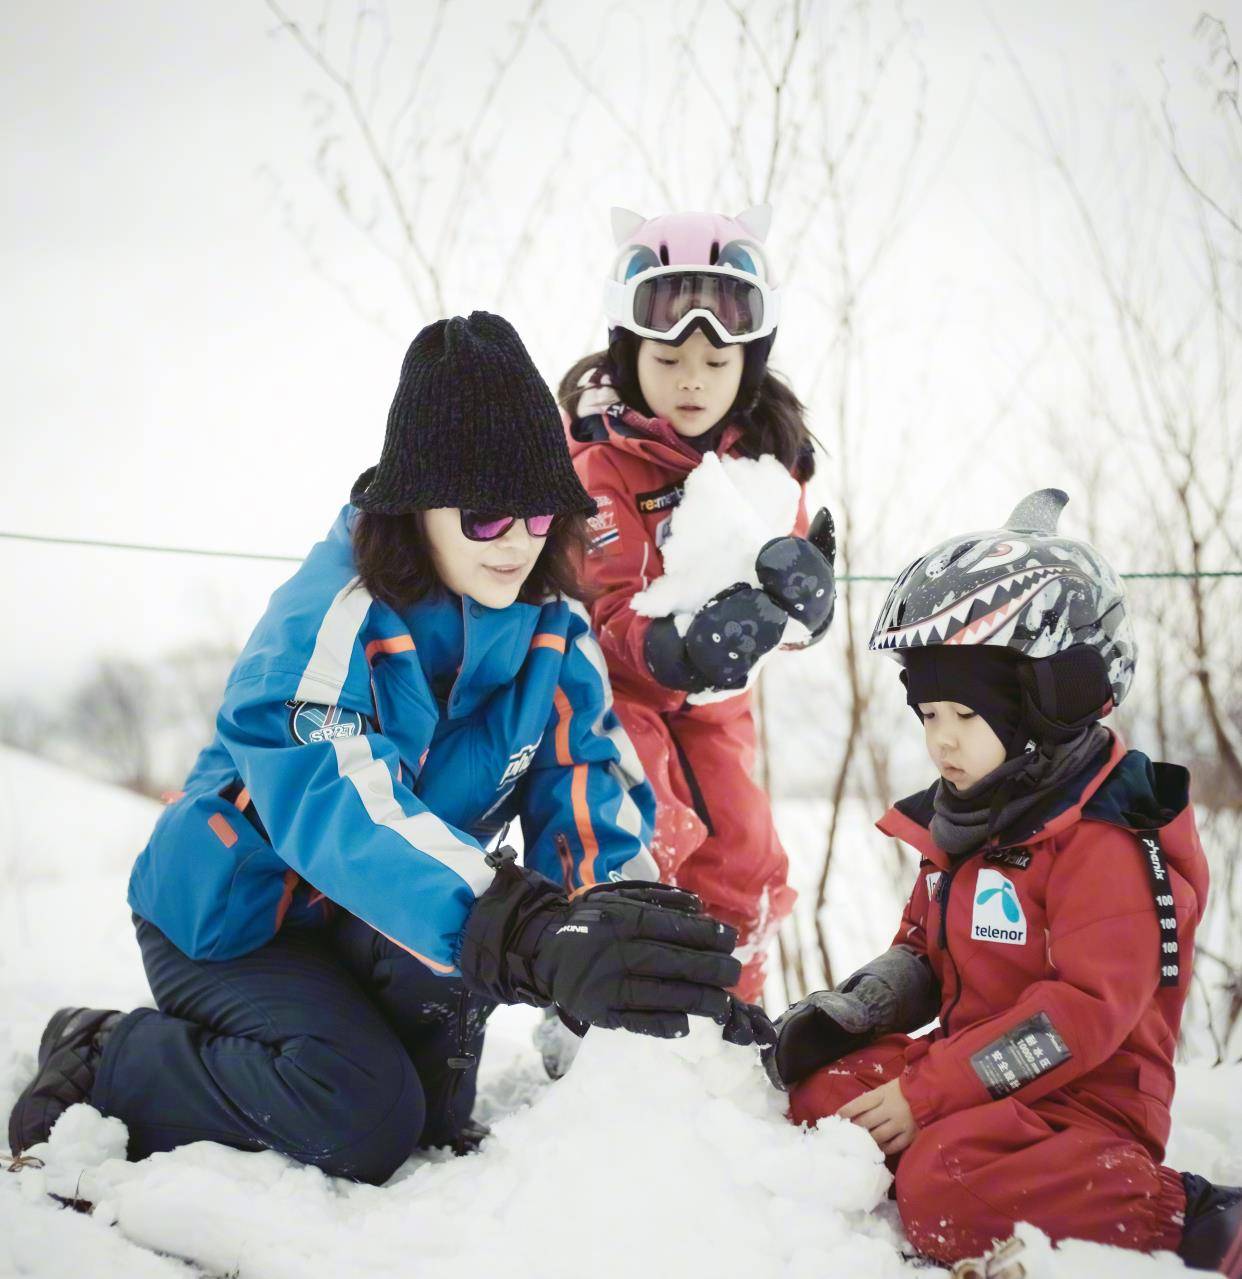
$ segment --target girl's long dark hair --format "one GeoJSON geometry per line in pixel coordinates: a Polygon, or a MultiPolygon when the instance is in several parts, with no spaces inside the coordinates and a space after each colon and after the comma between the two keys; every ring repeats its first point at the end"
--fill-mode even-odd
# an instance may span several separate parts
{"type": "MultiPolygon", "coordinates": [[[[427,596],[440,585],[418,514],[385,515],[359,512],[353,527],[352,542],[355,565],[364,586],[374,598],[400,610],[427,596]]],[[[538,604],[550,596],[561,595],[580,600],[590,598],[581,576],[588,539],[586,517],[580,514],[558,516],[542,551],[518,595],[519,602],[538,604]]]]}
{"type": "MultiPolygon", "coordinates": [[[[767,366],[765,358],[771,342],[762,340],[744,347],[745,365],[737,399],[727,417],[741,429],[743,453],[755,457],[771,453],[801,482],[806,483],[814,473],[815,463],[811,436],[805,420],[805,408],[783,377],[767,366]]],[[[558,386],[558,400],[572,421],[579,416],[578,407],[584,393],[606,383],[612,386],[623,403],[648,417],[652,415],[640,388],[637,375],[637,354],[642,339],[626,330],[617,329],[608,348],[582,358],[567,371],[558,386]]]]}

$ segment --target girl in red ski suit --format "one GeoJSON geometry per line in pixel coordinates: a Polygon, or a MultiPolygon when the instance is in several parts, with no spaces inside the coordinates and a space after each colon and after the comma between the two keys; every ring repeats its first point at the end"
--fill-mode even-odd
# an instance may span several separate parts
{"type": "MultiPolygon", "coordinates": [[[[664,572],[660,548],[687,478],[709,448],[722,457],[776,454],[803,485],[814,469],[800,404],[765,367],[772,334],[744,345],[744,368],[735,399],[717,420],[689,425],[657,415],[647,401],[659,393],[642,375],[639,344],[682,360],[698,344],[705,357],[730,354],[703,317],[676,333],[670,343],[643,342],[628,315],[610,310],[611,346],[573,367],[562,382],[573,462],[584,486],[598,505],[586,567],[587,582],[595,594],[591,619],[606,658],[618,714],[656,794],[657,818],[651,849],[664,879],[695,892],[712,914],[738,928],[743,974],[735,993],[750,1003],[762,998],[766,947],[797,896],[787,882],[788,859],[775,829],[768,797],[754,779],[755,731],[749,692],[701,704],[688,702],[689,682],[668,673],[653,645],[662,625],[671,638],[671,620],[642,617],[631,608],[633,597],[664,572]],[[600,412],[578,411],[585,395],[612,402],[600,412]]],[[[697,266],[722,244],[718,259],[745,240],[749,256],[736,258],[749,271],[759,272],[755,227],[713,215],[670,215],[648,221],[614,210],[614,227],[622,244],[622,268],[631,252],[642,263],[664,261],[639,275],[675,276],[692,290],[697,266]]],[[[819,549],[809,550],[804,499],[793,532],[820,575],[832,590],[830,531],[817,536],[819,549]]],[[[778,612],[779,626],[758,649],[774,648],[787,615],[778,612]]],[[[684,293],[679,312],[686,321],[700,312],[687,309],[684,293]]],[[[831,618],[831,598],[826,618],[812,639],[821,638],[831,618]]],[[[692,376],[678,383],[697,396],[692,376]]],[[[818,528],[831,528],[825,512],[818,528]]]]}
{"type": "Polygon", "coordinates": [[[1177,1250],[1192,1265],[1242,1274],[1242,1202],[1238,1192],[1162,1166],[1174,1087],[1174,1052],[1191,978],[1195,930],[1204,912],[1209,879],[1183,767],[1153,762],[1094,721],[1126,694],[1135,655],[1117,579],[1088,545],[1041,535],[1028,498],[1003,529],[946,542],[899,577],[872,638],[872,649],[898,650],[910,705],[920,717],[943,781],[895,805],[877,825],[919,853],[919,873],[890,949],[831,991],[814,994],[781,1017],[768,1071],[790,1092],[790,1119],[801,1124],[838,1114],[868,1128],[895,1171],[895,1195],[908,1238],[917,1250],[945,1264],[982,1252],[1024,1220],[1056,1240],[1072,1237],[1146,1251],[1177,1250]],[[960,769],[966,734],[987,734],[1000,750],[987,767],[960,769]],[[1032,611],[1006,633],[1006,621],[1034,598],[1032,611]],[[1100,567],[1098,582],[1079,571],[1090,555],[1100,567]],[[936,1029],[916,1039],[908,1033],[938,1018],[936,1029]]]}

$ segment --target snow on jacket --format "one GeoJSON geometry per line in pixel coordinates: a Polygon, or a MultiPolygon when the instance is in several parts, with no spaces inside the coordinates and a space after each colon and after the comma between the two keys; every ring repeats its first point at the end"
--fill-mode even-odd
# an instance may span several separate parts
{"type": "Polygon", "coordinates": [[[494,610],[442,590],[400,613],[370,595],[356,576],[349,531],[356,512],[348,505],[292,578],[278,589],[229,677],[213,740],[196,761],[181,796],[165,810],[130,876],[129,903],[193,958],[226,959],[262,946],[287,922],[314,924],[335,901],[442,972],[454,971],[460,932],[476,899],[493,879],[483,845],[514,815],[522,822],[526,862],[571,890],[609,879],[658,877],[648,849],[655,804],[632,747],[616,720],[605,665],[582,606],[566,600],[494,610]]]}
{"type": "Polygon", "coordinates": [[[926,955],[941,986],[940,1027],[914,1044],[900,1087],[920,1125],[1012,1093],[1027,1103],[1062,1088],[1088,1111],[1127,1126],[1158,1160],[1163,1157],[1174,1085],[1174,1049],[1191,978],[1194,933],[1206,903],[1208,872],[1188,796],[1189,776],[1183,767],[1154,763],[1113,736],[1107,759],[1055,797],[1039,828],[1020,843],[950,859],[933,841],[928,829],[933,789],[898,803],[877,825],[921,853],[920,873],[894,941],[926,955]]]}
{"type": "MultiPolygon", "coordinates": [[[[673,511],[681,500],[686,478],[699,464],[703,456],[663,418],[647,418],[618,404],[604,412],[574,420],[568,427],[570,449],[579,478],[598,506],[598,513],[588,521],[592,533],[587,576],[597,595],[591,606],[591,615],[617,695],[642,701],[664,714],[676,711],[706,720],[729,720],[749,709],[749,694],[702,705],[687,704],[685,692],[665,688],[652,677],[644,657],[644,642],[652,620],[633,611],[630,601],[664,572],[660,548],[668,532],[673,511]]],[[[730,424],[721,432],[715,451],[721,456],[742,456],[740,429],[730,424]]],[[[807,524],[803,495],[794,532],[805,536],[807,524]]]]}

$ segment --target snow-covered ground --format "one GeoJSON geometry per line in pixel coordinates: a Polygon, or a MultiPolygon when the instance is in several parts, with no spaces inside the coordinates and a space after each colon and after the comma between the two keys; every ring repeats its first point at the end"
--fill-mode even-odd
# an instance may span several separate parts
{"type": "MultiPolygon", "coordinates": [[[[207,1274],[253,1279],[316,1279],[320,1276],[550,1276],[807,1276],[878,1277],[908,1273],[885,1170],[867,1135],[840,1121],[809,1134],[789,1127],[751,1052],[723,1045],[708,1025],[677,1044],[593,1031],[566,1079],[549,1086],[531,1042],[532,1010],[500,1009],[489,1032],[479,1110],[495,1132],[476,1157],[414,1159],[383,1189],[336,1182],[273,1154],[245,1154],[205,1143],[132,1165],[124,1162],[122,1125],[80,1107],[59,1124],[43,1168],[0,1176],[0,1275],[120,1277],[207,1274]],[[93,1216],[59,1208],[44,1190],[94,1201],[93,1216]]],[[[149,1000],[123,897],[129,864],[152,824],[157,806],[0,747],[0,1114],[4,1115],[33,1068],[33,1050],[48,1013],[67,1002],[126,1007],[149,1000]]],[[[1190,1066],[1181,1073],[1170,1162],[1224,1181],[1242,1181],[1242,1069],[1190,1066]]],[[[831,878],[827,922],[846,968],[886,943],[895,919],[892,877],[863,833],[861,813],[831,878]]],[[[1052,1252],[1036,1233],[1024,1230],[1032,1279],[1092,1275],[1093,1279],[1183,1273],[1179,1262],[1080,1244],[1052,1252]]],[[[783,805],[777,816],[805,880],[822,840],[823,808],[783,805]]]]}

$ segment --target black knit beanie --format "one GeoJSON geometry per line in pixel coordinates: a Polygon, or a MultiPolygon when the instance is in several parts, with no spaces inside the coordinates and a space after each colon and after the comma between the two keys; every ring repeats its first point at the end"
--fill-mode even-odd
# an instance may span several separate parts
{"type": "Polygon", "coordinates": [[[497,315],[475,310],[468,318],[457,316],[428,324],[413,340],[404,359],[378,466],[363,472],[354,487],[350,502],[360,510],[384,515],[441,507],[457,507],[523,517],[542,514],[595,513],[595,505],[580,483],[571,464],[562,421],[552,395],[511,324],[497,315]]]}
{"type": "Polygon", "coordinates": [[[936,646],[906,649],[901,655],[904,668],[902,678],[907,690],[907,702],[917,715],[919,703],[948,701],[969,707],[984,719],[1005,748],[1007,757],[1014,758],[1023,753],[1031,734],[1025,722],[1019,668],[1022,657],[1008,649],[992,646],[936,646]]]}

